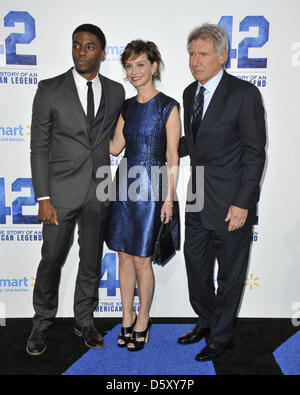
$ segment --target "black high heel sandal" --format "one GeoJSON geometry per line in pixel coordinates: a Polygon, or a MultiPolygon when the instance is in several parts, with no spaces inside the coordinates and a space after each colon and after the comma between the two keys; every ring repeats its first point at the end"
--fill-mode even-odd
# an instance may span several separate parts
{"type": "Polygon", "coordinates": [[[149,342],[149,333],[151,325],[151,322],[150,317],[148,321],[147,328],[143,331],[139,332],[133,331],[131,340],[127,343],[127,347],[128,351],[139,351],[143,349],[144,348],[144,344],[149,342]],[[133,347],[128,347],[128,344],[131,343],[135,346],[133,347]],[[141,339],[139,338],[144,338],[144,340],[140,341],[137,339],[141,339]]]}
{"type": "Polygon", "coordinates": [[[121,327],[121,334],[118,336],[117,341],[117,345],[122,348],[127,347],[127,344],[132,341],[131,336],[127,336],[130,335],[132,335],[134,325],[136,324],[137,318],[137,313],[135,316],[135,319],[133,323],[130,327],[121,327]],[[125,343],[119,343],[118,340],[121,340],[125,343]]]}

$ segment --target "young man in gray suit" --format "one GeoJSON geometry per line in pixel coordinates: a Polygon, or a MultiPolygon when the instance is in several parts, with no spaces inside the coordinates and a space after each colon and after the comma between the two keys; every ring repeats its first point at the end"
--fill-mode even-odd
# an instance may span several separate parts
{"type": "Polygon", "coordinates": [[[100,63],[104,59],[106,42],[104,34],[96,25],[84,24],[75,29],[72,37],[73,41],[72,54],[75,67],[63,74],[40,82],[33,104],[31,135],[31,164],[33,184],[36,198],[39,204],[39,218],[43,223],[43,235],[42,258],[38,268],[33,295],[33,304],[35,311],[32,330],[26,345],[26,352],[31,355],[40,355],[45,351],[47,330],[53,322],[58,306],[58,293],[61,271],[72,243],[76,224],[78,224],[79,240],[79,264],[74,299],[75,333],[83,338],[86,345],[91,348],[99,348],[104,345],[102,337],[94,327],[93,312],[98,303],[98,295],[104,234],[107,222],[109,206],[108,201],[99,201],[96,196],[96,190],[99,180],[96,176],[97,168],[110,165],[109,141],[113,133],[125,95],[124,89],[122,85],[99,74],[100,63]]]}
{"type": "Polygon", "coordinates": [[[196,355],[196,361],[208,361],[220,355],[233,346],[234,325],[246,276],[255,210],[261,176],[264,168],[266,133],[263,104],[258,88],[251,84],[229,74],[224,70],[228,52],[228,40],[226,32],[219,25],[205,24],[191,32],[188,40],[189,60],[190,69],[195,81],[186,88],[183,94],[185,136],[181,139],[180,156],[190,155],[193,176],[192,180],[193,192],[196,197],[203,193],[197,188],[196,167],[204,167],[203,191],[204,199],[203,208],[198,210],[188,209],[185,220],[185,238],[184,251],[188,281],[190,302],[198,318],[198,323],[194,328],[181,336],[177,341],[183,345],[198,342],[205,336],[209,337],[207,345],[196,355]],[[214,279],[214,266],[216,257],[218,261],[218,288],[215,294],[214,279]]]}

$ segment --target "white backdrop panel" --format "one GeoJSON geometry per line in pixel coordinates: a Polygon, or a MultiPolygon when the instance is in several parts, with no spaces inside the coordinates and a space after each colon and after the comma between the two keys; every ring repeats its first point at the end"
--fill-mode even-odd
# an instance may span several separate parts
{"type": "MultiPolygon", "coordinates": [[[[84,7],[79,0],[48,1],[26,0],[0,3],[0,166],[0,311],[5,311],[7,317],[29,317],[33,316],[32,293],[41,247],[41,225],[36,223],[37,206],[32,197],[29,155],[31,108],[38,81],[62,73],[72,66],[71,47],[71,35],[75,27],[83,23],[91,23],[101,26],[107,37],[107,56],[101,67],[103,74],[124,84],[128,98],[136,94],[125,80],[119,57],[126,43],[137,37],[153,41],[159,46],[165,65],[159,89],[182,103],[182,90],[193,80],[188,67],[188,55],[186,49],[186,38],[191,29],[204,22],[219,23],[226,27],[231,39],[231,63],[228,72],[257,84],[262,93],[266,109],[268,128],[267,163],[258,204],[258,222],[254,227],[254,239],[240,317],[292,317],[292,305],[300,299],[298,282],[300,277],[299,254],[299,186],[296,176],[300,165],[298,152],[300,139],[299,135],[298,102],[300,55],[300,36],[298,26],[299,0],[277,0],[228,1],[213,0],[209,2],[201,0],[127,1],[90,0],[84,7]]],[[[154,266],[156,285],[151,316],[187,317],[195,315],[189,303],[184,259],[182,250],[163,268],[154,266]]],[[[121,316],[121,307],[116,254],[105,247],[99,307],[96,316],[121,316]]],[[[74,287],[78,262],[77,236],[62,273],[58,316],[72,316],[74,287]]],[[[182,246],[184,234],[184,209],[186,172],[181,170],[178,189],[180,195],[182,246]]],[[[182,168],[189,166],[186,157],[181,163],[182,168]]]]}

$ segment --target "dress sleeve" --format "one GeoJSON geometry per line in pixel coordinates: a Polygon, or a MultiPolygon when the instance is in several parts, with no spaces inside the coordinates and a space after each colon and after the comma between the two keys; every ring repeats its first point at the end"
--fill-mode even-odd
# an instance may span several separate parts
{"type": "Polygon", "coordinates": [[[177,106],[179,112],[180,110],[180,105],[176,100],[171,98],[168,103],[166,107],[165,108],[165,122],[166,124],[172,111],[175,106],[177,106]]]}

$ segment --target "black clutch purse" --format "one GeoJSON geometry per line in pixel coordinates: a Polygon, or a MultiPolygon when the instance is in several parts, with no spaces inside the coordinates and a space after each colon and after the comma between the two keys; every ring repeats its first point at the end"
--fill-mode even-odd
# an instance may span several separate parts
{"type": "Polygon", "coordinates": [[[160,227],[155,245],[153,257],[153,263],[164,266],[169,260],[175,253],[175,250],[171,232],[167,231],[163,232],[164,227],[164,223],[163,221],[160,227]]]}

